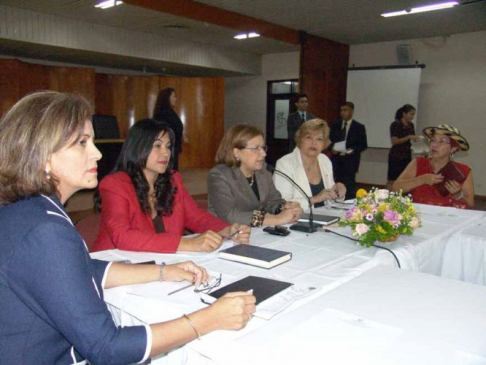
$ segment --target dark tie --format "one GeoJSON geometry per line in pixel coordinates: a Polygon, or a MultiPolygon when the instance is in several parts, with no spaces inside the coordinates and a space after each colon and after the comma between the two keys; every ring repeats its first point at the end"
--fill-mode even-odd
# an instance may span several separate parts
{"type": "Polygon", "coordinates": [[[306,122],[305,121],[305,114],[302,114],[301,117],[302,117],[302,121],[306,122]]]}
{"type": "Polygon", "coordinates": [[[343,121],[343,126],[341,132],[341,140],[345,140],[346,139],[346,135],[347,123],[346,121],[343,121]]]}

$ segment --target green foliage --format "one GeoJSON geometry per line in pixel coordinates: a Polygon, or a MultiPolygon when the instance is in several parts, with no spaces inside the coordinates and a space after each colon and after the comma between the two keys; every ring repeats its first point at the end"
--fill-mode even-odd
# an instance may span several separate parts
{"type": "Polygon", "coordinates": [[[413,234],[414,230],[422,224],[418,214],[415,209],[409,196],[404,196],[400,193],[389,192],[388,190],[374,188],[368,193],[362,190],[359,192],[356,205],[347,211],[344,219],[340,221],[340,226],[351,226],[353,236],[357,236],[360,244],[369,248],[376,241],[388,242],[394,240],[400,235],[409,235],[413,234]]]}

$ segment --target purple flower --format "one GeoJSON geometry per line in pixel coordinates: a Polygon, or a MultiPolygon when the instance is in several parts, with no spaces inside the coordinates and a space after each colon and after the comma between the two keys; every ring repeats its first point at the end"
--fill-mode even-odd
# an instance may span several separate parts
{"type": "Polygon", "coordinates": [[[394,211],[390,210],[386,210],[384,213],[384,219],[392,224],[397,224],[398,222],[398,213],[394,211]]]}
{"type": "Polygon", "coordinates": [[[352,208],[346,211],[345,215],[346,219],[351,219],[355,213],[358,209],[357,207],[352,207],[352,208]]]}

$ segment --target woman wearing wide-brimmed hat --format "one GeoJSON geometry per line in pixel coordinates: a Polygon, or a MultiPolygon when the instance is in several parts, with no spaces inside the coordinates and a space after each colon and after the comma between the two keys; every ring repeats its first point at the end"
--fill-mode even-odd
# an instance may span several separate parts
{"type": "Polygon", "coordinates": [[[469,145],[467,141],[456,128],[445,123],[436,127],[425,128],[422,133],[429,142],[430,150],[428,158],[420,157],[412,161],[406,168],[393,185],[393,191],[411,192],[414,202],[419,203],[466,208],[474,208],[474,186],[471,168],[464,164],[453,161],[453,157],[456,152],[469,150],[469,145]]]}

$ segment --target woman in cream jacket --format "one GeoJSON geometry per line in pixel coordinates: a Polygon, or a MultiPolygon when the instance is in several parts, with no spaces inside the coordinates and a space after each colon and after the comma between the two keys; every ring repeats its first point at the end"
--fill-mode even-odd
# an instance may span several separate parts
{"type": "MultiPolygon", "coordinates": [[[[341,183],[334,183],[332,164],[329,158],[325,155],[321,153],[329,144],[329,128],[324,120],[318,119],[314,119],[304,123],[295,135],[297,146],[293,152],[284,156],[276,162],[276,170],[283,172],[294,180],[305,192],[310,198],[311,203],[316,207],[323,206],[325,201],[344,198],[346,191],[345,186],[341,183]]],[[[296,187],[286,178],[275,172],[273,177],[275,185],[285,199],[299,202],[303,210],[309,208],[309,204],[307,198],[303,196],[302,192],[296,187]]]]}

